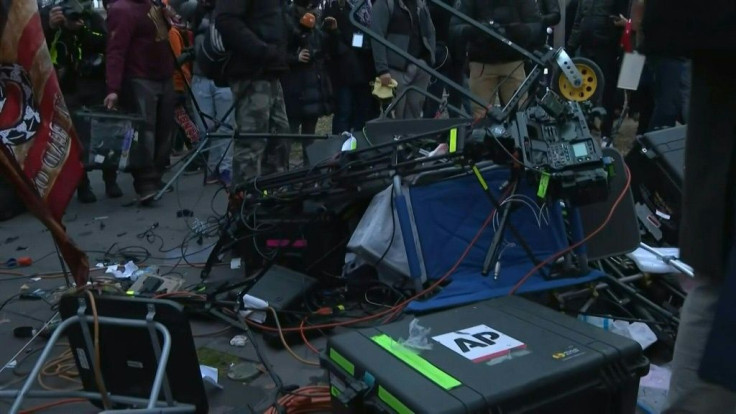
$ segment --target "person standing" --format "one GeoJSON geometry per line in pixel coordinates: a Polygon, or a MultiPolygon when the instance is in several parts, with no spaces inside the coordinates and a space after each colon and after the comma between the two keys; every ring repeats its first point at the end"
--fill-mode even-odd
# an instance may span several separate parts
{"type": "MultiPolygon", "coordinates": [[[[289,33],[287,47],[287,60],[289,64],[289,70],[281,78],[287,115],[292,133],[297,134],[315,134],[318,118],[333,113],[333,103],[332,86],[326,70],[325,58],[327,54],[325,48],[326,33],[320,29],[317,23],[319,12],[317,4],[313,4],[311,0],[296,0],[287,8],[287,29],[289,33]]],[[[335,18],[328,18],[323,22],[327,30],[337,30],[335,18]]],[[[302,140],[301,144],[303,148],[311,143],[307,140],[302,140]]]]}
{"type": "MultiPolygon", "coordinates": [[[[85,107],[97,106],[105,98],[105,51],[108,34],[104,19],[98,12],[87,8],[81,8],[67,18],[61,7],[52,5],[40,9],[45,37],[67,106],[74,119],[77,134],[84,146],[83,160],[88,163],[89,153],[88,148],[91,141],[89,119],[75,116],[75,112],[85,107]]],[[[117,168],[106,167],[102,169],[106,195],[110,198],[118,198],[122,196],[122,191],[117,183],[117,168]]],[[[85,173],[78,187],[77,198],[81,203],[92,203],[97,200],[90,183],[87,173],[85,173]]]]}
{"type": "MultiPolygon", "coordinates": [[[[236,105],[236,125],[240,133],[288,133],[289,129],[280,77],[288,68],[286,57],[286,47],[287,41],[284,12],[281,0],[228,0],[216,2],[214,13],[215,25],[222,37],[224,46],[233,53],[225,69],[236,105]]],[[[282,139],[252,138],[235,139],[233,161],[233,180],[236,185],[254,176],[286,170],[288,166],[288,141],[282,139]]]]}
{"type": "Polygon", "coordinates": [[[695,286],[689,291],[682,309],[674,353],[666,414],[693,413],[701,414],[732,413],[736,412],[736,328],[736,139],[736,82],[728,69],[736,65],[736,3],[732,0],[715,0],[694,5],[688,0],[647,0],[642,25],[644,37],[641,49],[648,57],[690,58],[692,74],[689,121],[686,140],[680,240],[680,257],[695,269],[695,286]]]}
{"type": "MultiPolygon", "coordinates": [[[[371,94],[370,81],[375,78],[375,68],[369,43],[360,30],[354,26],[350,20],[349,15],[360,0],[329,0],[326,4],[323,13],[325,21],[330,18],[335,19],[337,29],[328,31],[327,50],[329,58],[328,71],[332,84],[335,97],[335,111],[332,123],[332,134],[339,134],[348,131],[356,131],[361,130],[367,121],[377,116],[378,112],[377,105],[371,94]]],[[[366,27],[370,27],[371,17],[371,2],[367,0],[358,12],[356,17],[359,23],[366,27]]]]}
{"type": "MultiPolygon", "coordinates": [[[[507,104],[525,78],[524,63],[518,53],[496,39],[477,30],[473,26],[454,16],[451,20],[451,29],[454,37],[468,41],[468,55],[470,76],[469,83],[471,92],[486,103],[486,107],[473,103],[474,118],[478,119],[485,116],[488,105],[493,105],[496,100],[496,91],[501,105],[507,104]]],[[[458,0],[458,10],[478,21],[487,24],[491,22],[513,42],[523,47],[529,47],[538,36],[541,18],[535,0],[458,0]]]]}
{"type": "MultiPolygon", "coordinates": [[[[212,79],[207,77],[198,63],[199,56],[193,63],[192,91],[200,109],[205,117],[204,121],[198,116],[194,117],[201,137],[205,137],[208,132],[223,134],[231,133],[234,129],[232,92],[227,82],[222,79],[212,79]]],[[[212,183],[219,182],[228,188],[232,181],[233,144],[225,139],[216,139],[209,142],[208,157],[207,164],[210,175],[207,182],[212,183]]],[[[196,53],[202,53],[202,44],[209,33],[214,6],[214,2],[205,2],[200,6],[194,19],[196,29],[194,42],[196,53]]]]}
{"type": "MultiPolygon", "coordinates": [[[[371,29],[385,39],[415,58],[421,60],[430,65],[434,65],[436,36],[434,26],[425,0],[376,0],[372,8],[371,29]]],[[[421,69],[416,65],[398,54],[388,50],[384,45],[375,41],[371,44],[376,71],[382,85],[389,86],[394,79],[398,84],[395,92],[397,97],[411,85],[425,91],[430,81],[430,74],[421,69]]],[[[408,92],[403,99],[395,105],[395,118],[400,119],[415,119],[421,117],[425,96],[417,92],[408,92]]]]}
{"type": "Polygon", "coordinates": [[[132,171],[134,186],[141,204],[148,205],[162,185],[161,177],[170,157],[174,120],[175,95],[172,78],[175,64],[169,41],[169,28],[161,5],[154,4],[149,0],[118,0],[109,5],[107,22],[110,35],[107,47],[106,77],[108,94],[104,100],[105,107],[112,109],[119,105],[127,111],[140,114],[146,119],[140,139],[139,152],[136,163],[132,171]]]}

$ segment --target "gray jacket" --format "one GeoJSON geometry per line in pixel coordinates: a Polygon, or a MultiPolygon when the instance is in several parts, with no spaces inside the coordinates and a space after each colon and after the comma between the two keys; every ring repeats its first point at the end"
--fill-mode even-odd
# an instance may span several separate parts
{"type": "MultiPolygon", "coordinates": [[[[372,7],[371,29],[379,35],[402,50],[408,51],[412,24],[410,12],[403,0],[376,0],[372,7]]],[[[404,71],[410,62],[406,59],[377,42],[373,40],[371,44],[377,75],[385,74],[391,69],[404,71]]],[[[434,26],[425,0],[416,0],[418,7],[419,27],[423,45],[426,50],[430,65],[434,64],[436,35],[434,26]]]]}

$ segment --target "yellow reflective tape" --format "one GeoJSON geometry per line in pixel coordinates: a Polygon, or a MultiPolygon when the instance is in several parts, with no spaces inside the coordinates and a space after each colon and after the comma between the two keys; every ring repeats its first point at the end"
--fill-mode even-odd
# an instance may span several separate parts
{"type": "Polygon", "coordinates": [[[380,346],[403,362],[411,367],[445,390],[449,390],[461,385],[461,382],[435,366],[425,359],[409,350],[385,334],[372,337],[371,339],[380,346]]]}
{"type": "Polygon", "coordinates": [[[550,174],[546,172],[542,172],[542,175],[539,184],[538,188],[537,195],[540,198],[544,198],[546,195],[549,183],[550,175],[550,174]]]}
{"type": "Polygon", "coordinates": [[[354,375],[355,370],[354,365],[339,353],[333,348],[331,348],[329,354],[330,358],[338,365],[351,375],[354,375]]]}
{"type": "Polygon", "coordinates": [[[383,388],[384,387],[378,386],[378,397],[398,414],[413,414],[413,412],[394,396],[383,388]]]}
{"type": "Polygon", "coordinates": [[[454,128],[450,130],[449,150],[450,154],[456,152],[457,148],[457,130],[458,129],[454,128]]]}
{"type": "Polygon", "coordinates": [[[478,180],[485,191],[489,189],[488,185],[486,182],[477,166],[473,165],[472,169],[478,180]]]}

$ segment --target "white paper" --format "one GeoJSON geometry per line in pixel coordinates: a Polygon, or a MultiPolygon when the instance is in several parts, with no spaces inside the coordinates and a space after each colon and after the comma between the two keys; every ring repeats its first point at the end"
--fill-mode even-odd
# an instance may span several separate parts
{"type": "Polygon", "coordinates": [[[637,90],[646,59],[646,57],[637,53],[625,53],[621,67],[618,80],[618,88],[628,90],[637,90]]]}
{"type": "Polygon", "coordinates": [[[232,270],[239,269],[240,269],[242,262],[241,258],[235,258],[231,259],[230,267],[232,270]]]}
{"type": "MultiPolygon", "coordinates": [[[[635,262],[637,266],[642,272],[655,274],[670,273],[680,273],[680,271],[666,263],[654,254],[640,247],[633,252],[627,254],[627,256],[635,262]]],[[[665,257],[671,257],[675,258],[679,257],[679,248],[654,248],[661,255],[665,257]]],[[[689,266],[684,263],[679,263],[686,268],[692,270],[689,266]]]]}
{"type": "Polygon", "coordinates": [[[438,342],[467,359],[477,363],[503,356],[516,349],[522,349],[526,347],[525,344],[515,339],[485,325],[479,325],[456,331],[433,337],[432,339],[438,342]]]}
{"type": "Polygon", "coordinates": [[[352,42],[352,46],[357,48],[361,48],[363,46],[364,36],[362,33],[356,33],[353,35],[352,42]]]}
{"type": "Polygon", "coordinates": [[[213,367],[204,365],[200,365],[200,370],[201,376],[203,380],[212,384],[218,388],[223,390],[223,387],[219,384],[218,379],[218,369],[213,367]]]}
{"type": "Polygon", "coordinates": [[[248,340],[246,336],[244,335],[237,335],[232,338],[231,337],[230,344],[232,346],[239,347],[243,347],[247,344],[248,340]]]}
{"type": "Polygon", "coordinates": [[[135,272],[140,269],[132,261],[128,261],[123,268],[123,271],[118,270],[120,266],[116,265],[111,265],[107,267],[106,273],[113,274],[115,278],[122,278],[120,279],[130,278],[133,274],[135,272]]]}
{"type": "Polygon", "coordinates": [[[99,164],[104,162],[105,158],[103,155],[97,154],[94,158],[94,162],[99,164]]]}
{"type": "Polygon", "coordinates": [[[266,311],[264,310],[268,308],[268,302],[253,296],[246,294],[243,297],[243,304],[246,309],[240,312],[241,316],[249,319],[257,323],[264,323],[266,319],[267,315],[266,311]],[[264,309],[263,311],[255,309],[264,309]]]}

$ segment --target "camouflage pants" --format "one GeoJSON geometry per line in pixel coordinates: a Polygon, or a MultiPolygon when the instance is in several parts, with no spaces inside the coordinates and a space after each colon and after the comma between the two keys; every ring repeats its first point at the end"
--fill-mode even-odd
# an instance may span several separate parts
{"type": "MultiPolygon", "coordinates": [[[[280,81],[276,80],[251,80],[237,81],[230,84],[236,104],[236,123],[241,133],[286,133],[290,131],[284,103],[283,92],[280,81]]],[[[241,184],[254,176],[286,171],[288,167],[290,145],[287,139],[275,139],[242,137],[235,139],[233,146],[233,185],[241,184]]]]}

